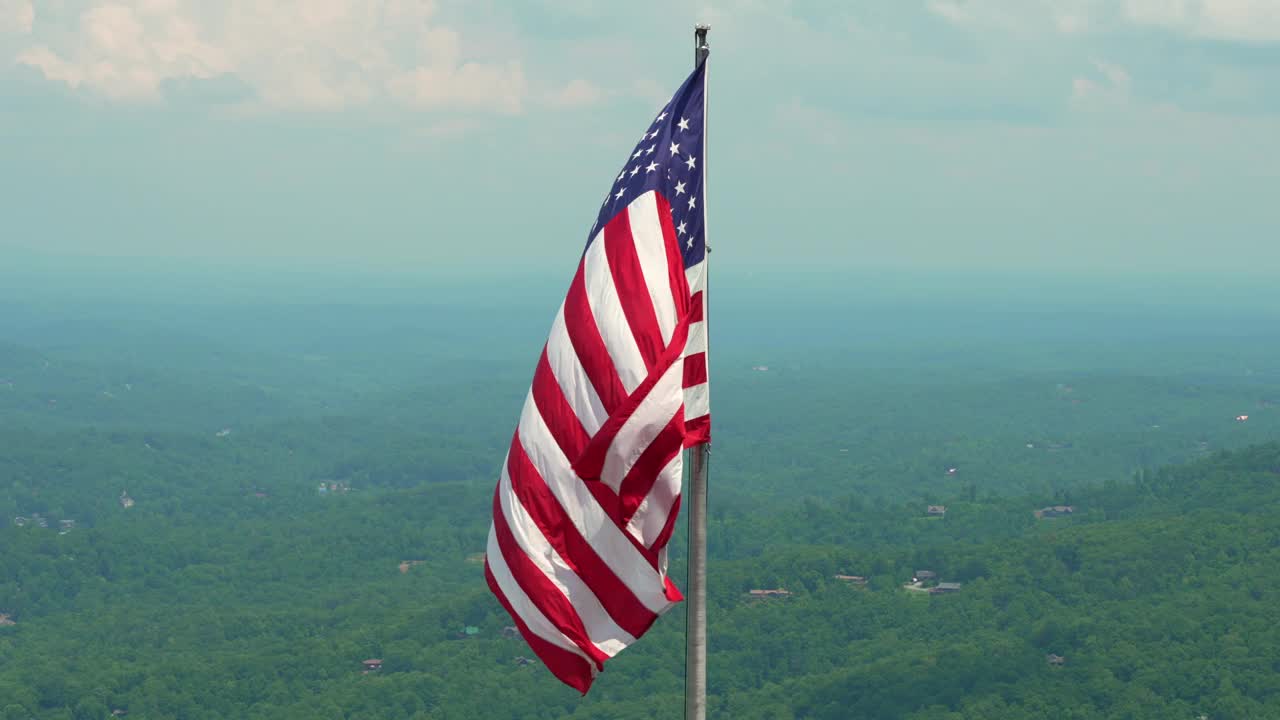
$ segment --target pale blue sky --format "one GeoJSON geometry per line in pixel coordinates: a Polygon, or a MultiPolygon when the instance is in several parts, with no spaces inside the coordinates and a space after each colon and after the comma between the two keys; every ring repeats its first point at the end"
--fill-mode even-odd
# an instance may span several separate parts
{"type": "Polygon", "coordinates": [[[183,265],[391,268],[456,273],[571,270],[602,194],[645,123],[691,67],[691,25],[700,19],[712,23],[709,233],[722,267],[1099,273],[1280,273],[1280,0],[875,0],[860,3],[757,0],[619,2],[347,0],[0,0],[0,247],[12,262],[112,258],[183,265]]]}

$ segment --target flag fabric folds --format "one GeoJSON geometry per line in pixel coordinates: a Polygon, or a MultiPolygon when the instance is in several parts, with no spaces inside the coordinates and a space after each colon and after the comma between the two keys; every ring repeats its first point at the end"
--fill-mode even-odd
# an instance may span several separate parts
{"type": "Polygon", "coordinates": [[[704,167],[705,62],[691,74],[644,132],[606,196],[535,369],[531,385],[495,491],[485,565],[487,583],[533,650],[557,678],[585,694],[607,660],[634,642],[665,612],[684,598],[667,575],[667,546],[680,510],[683,448],[710,441],[706,316],[706,267],[704,167]]]}

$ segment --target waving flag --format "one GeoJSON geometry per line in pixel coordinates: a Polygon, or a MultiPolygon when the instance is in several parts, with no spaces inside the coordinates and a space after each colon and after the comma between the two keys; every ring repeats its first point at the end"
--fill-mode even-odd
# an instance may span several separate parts
{"type": "Polygon", "coordinates": [[[704,63],[689,77],[644,132],[606,196],[540,358],[495,493],[485,567],[486,580],[534,652],[559,679],[585,694],[606,660],[630,645],[683,596],[667,576],[667,546],[680,510],[683,449],[710,440],[706,320],[706,258],[704,198],[704,63]]]}

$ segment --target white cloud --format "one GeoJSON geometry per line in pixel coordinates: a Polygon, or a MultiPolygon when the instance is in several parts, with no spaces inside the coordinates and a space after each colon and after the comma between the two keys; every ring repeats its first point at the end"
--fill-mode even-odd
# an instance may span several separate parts
{"type": "Polygon", "coordinates": [[[968,20],[969,16],[965,9],[965,7],[952,0],[930,0],[927,6],[930,11],[953,23],[960,24],[968,20]]]}
{"type": "Polygon", "coordinates": [[[1071,32],[1083,24],[1084,18],[1080,6],[1088,4],[1087,0],[1059,0],[1055,3],[1044,0],[929,0],[926,7],[932,14],[958,26],[1001,30],[1016,33],[1049,29],[1055,27],[1062,32],[1071,32]]]}
{"type": "Polygon", "coordinates": [[[229,0],[213,3],[197,0],[78,0],[70,0],[49,18],[57,29],[18,54],[17,62],[40,70],[47,78],[119,100],[154,101],[162,97],[165,82],[236,75],[267,107],[322,110],[340,109],[385,100],[416,108],[519,112],[527,91],[522,67],[517,58],[466,58],[458,31],[437,21],[436,5],[429,0],[229,0]]]}
{"type": "Polygon", "coordinates": [[[1280,42],[1280,3],[1275,0],[1124,0],[1125,15],[1134,23],[1155,26],[1200,37],[1252,43],[1265,43],[1280,42]]]}
{"type": "Polygon", "coordinates": [[[979,26],[991,29],[1029,28],[1050,20],[1059,32],[1069,35],[1120,24],[1156,27],[1185,35],[1231,41],[1257,43],[1280,42],[1280,0],[929,0],[926,6],[931,13],[957,26],[979,26]]]}
{"type": "Polygon", "coordinates": [[[457,32],[444,28],[435,28],[422,32],[420,45],[428,55],[428,63],[390,76],[386,85],[393,96],[410,105],[427,108],[487,109],[505,113],[519,113],[527,90],[522,65],[515,61],[487,64],[461,61],[461,42],[457,32]]]}
{"type": "Polygon", "coordinates": [[[23,35],[31,33],[35,18],[35,12],[32,3],[28,0],[0,0],[0,35],[10,33],[23,35]]]}
{"type": "Polygon", "coordinates": [[[1066,35],[1078,34],[1086,31],[1089,27],[1089,20],[1086,14],[1082,13],[1064,12],[1057,12],[1054,17],[1054,21],[1055,25],[1060,32],[1066,35]]]}
{"type": "Polygon", "coordinates": [[[1080,76],[1073,78],[1072,87],[1072,101],[1077,108],[1088,109],[1113,109],[1129,104],[1132,98],[1132,79],[1128,71],[1118,65],[1095,59],[1092,63],[1097,72],[1098,78],[1091,78],[1080,76]]]}
{"type": "Polygon", "coordinates": [[[594,105],[602,101],[606,96],[605,91],[595,84],[584,79],[579,78],[571,81],[563,87],[551,94],[547,101],[550,106],[560,108],[579,108],[594,105]]]}

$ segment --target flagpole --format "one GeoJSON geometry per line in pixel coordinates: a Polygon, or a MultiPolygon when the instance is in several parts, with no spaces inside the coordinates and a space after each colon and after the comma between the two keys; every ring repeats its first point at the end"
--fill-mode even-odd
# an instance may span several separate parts
{"type": "MultiPolygon", "coordinates": [[[[688,514],[689,532],[687,594],[685,710],[685,720],[706,720],[706,546],[707,477],[709,458],[709,443],[702,443],[691,449],[690,480],[688,514]]],[[[695,25],[695,67],[703,65],[709,54],[707,35],[710,28],[706,25],[695,25]]],[[[707,148],[706,81],[704,76],[703,153],[704,194],[706,188],[705,181],[707,148]]],[[[709,268],[710,247],[707,243],[704,253],[704,274],[709,268]]],[[[704,218],[706,212],[704,195],[704,218]]]]}

